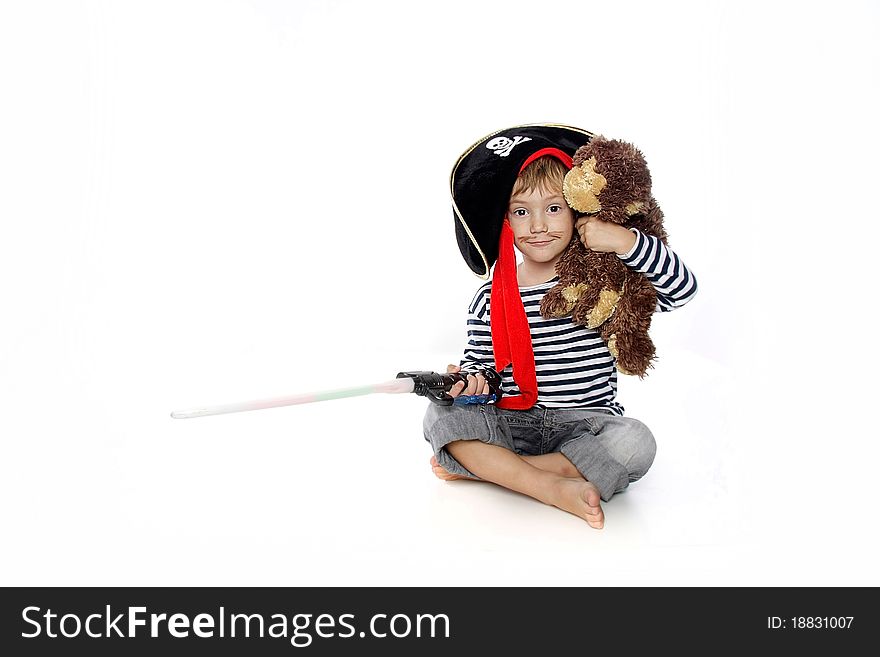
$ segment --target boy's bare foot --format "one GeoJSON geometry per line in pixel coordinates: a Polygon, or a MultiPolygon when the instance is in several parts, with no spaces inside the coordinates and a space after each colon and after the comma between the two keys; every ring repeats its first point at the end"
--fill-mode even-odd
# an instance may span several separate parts
{"type": "MultiPolygon", "coordinates": [[[[604,525],[604,513],[601,507],[601,497],[598,488],[591,482],[587,481],[580,476],[570,477],[560,476],[552,504],[561,509],[569,512],[587,521],[590,526],[597,529],[602,529],[604,525]]],[[[446,481],[471,478],[450,473],[437,463],[436,457],[432,455],[430,462],[435,476],[446,481]]],[[[547,466],[551,465],[549,461],[534,464],[547,466]]]]}
{"type": "Polygon", "coordinates": [[[559,508],[569,512],[587,521],[590,526],[596,529],[602,529],[604,525],[604,513],[600,505],[601,499],[599,490],[593,483],[580,478],[561,478],[556,488],[552,503],[559,508]]]}
{"type": "Polygon", "coordinates": [[[471,479],[468,477],[450,473],[439,464],[435,456],[432,456],[430,461],[433,472],[438,478],[445,481],[449,481],[461,479],[471,479]]]}

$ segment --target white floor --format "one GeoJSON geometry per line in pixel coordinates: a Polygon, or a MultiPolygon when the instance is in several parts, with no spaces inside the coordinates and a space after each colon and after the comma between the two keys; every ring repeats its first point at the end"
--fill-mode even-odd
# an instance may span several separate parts
{"type": "MultiPolygon", "coordinates": [[[[607,526],[600,532],[562,511],[482,482],[441,482],[432,476],[420,427],[425,401],[413,395],[377,395],[295,407],[175,421],[167,413],[186,406],[180,384],[166,382],[176,398],[148,383],[128,389],[103,386],[107,404],[99,407],[87,390],[73,391],[70,403],[57,396],[54,412],[40,412],[40,399],[22,400],[13,417],[31,419],[5,428],[19,431],[22,440],[5,440],[3,525],[7,531],[0,579],[7,585],[707,585],[854,585],[879,583],[874,557],[878,544],[870,484],[837,469],[840,458],[815,452],[787,462],[779,457],[788,445],[811,440],[755,426],[723,402],[729,380],[673,378],[663,367],[643,381],[623,380],[621,393],[630,413],[653,427],[660,446],[654,467],[646,477],[606,505],[607,526]]],[[[354,370],[356,383],[365,383],[373,363],[354,370]]],[[[412,355],[420,364],[439,355],[412,355]]],[[[333,377],[315,377],[327,389],[333,377]]],[[[227,396],[194,402],[235,401],[227,396]]]]}

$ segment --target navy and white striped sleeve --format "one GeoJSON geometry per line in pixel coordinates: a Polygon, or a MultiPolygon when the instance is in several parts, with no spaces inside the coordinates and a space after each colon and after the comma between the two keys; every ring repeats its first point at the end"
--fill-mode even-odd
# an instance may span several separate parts
{"type": "Polygon", "coordinates": [[[488,304],[491,286],[486,283],[476,294],[468,309],[467,322],[467,329],[468,341],[460,365],[464,371],[473,371],[484,369],[493,369],[495,362],[492,346],[488,304]]]}
{"type": "Polygon", "coordinates": [[[637,235],[636,243],[628,253],[618,256],[627,266],[645,275],[653,285],[657,293],[657,305],[654,311],[661,312],[671,311],[688,303],[697,293],[697,280],[677,255],[657,237],[645,234],[635,229],[629,229],[637,235]]]}

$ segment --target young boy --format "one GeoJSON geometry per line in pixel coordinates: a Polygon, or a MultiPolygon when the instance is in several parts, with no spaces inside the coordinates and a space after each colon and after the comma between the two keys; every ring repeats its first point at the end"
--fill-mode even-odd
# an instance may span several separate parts
{"type": "Polygon", "coordinates": [[[481,370],[494,369],[502,375],[503,398],[496,404],[429,406],[424,423],[425,436],[435,451],[430,463],[440,479],[484,479],[575,514],[597,530],[605,524],[601,504],[646,474],[653,461],[656,445],[650,430],[638,420],[623,417],[623,407],[616,402],[616,372],[614,359],[597,330],[574,324],[570,318],[544,320],[539,311],[542,296],[556,284],[555,266],[575,233],[588,249],[616,253],[626,265],[644,274],[657,289],[657,311],[670,311],[688,302],[697,291],[696,280],[678,256],[654,237],[591,217],[575,218],[562,193],[562,182],[575,150],[593,136],[580,129],[556,125],[519,126],[492,134],[462,154],[451,175],[458,244],[466,261],[476,274],[488,276],[490,264],[497,258],[492,280],[477,291],[468,313],[468,343],[460,366],[449,365],[447,372],[468,371],[468,383],[455,384],[451,396],[489,393],[481,370]],[[523,257],[516,267],[513,245],[523,257]]]}

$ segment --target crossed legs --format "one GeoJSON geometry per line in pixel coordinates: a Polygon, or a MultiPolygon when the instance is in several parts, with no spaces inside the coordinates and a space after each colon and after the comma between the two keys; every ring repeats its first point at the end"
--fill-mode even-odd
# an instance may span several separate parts
{"type": "MultiPolygon", "coordinates": [[[[503,447],[474,440],[459,440],[447,444],[446,448],[453,457],[468,470],[482,479],[523,494],[566,511],[583,519],[593,528],[600,529],[604,526],[604,513],[600,504],[600,492],[594,484],[584,479],[571,462],[561,452],[532,456],[521,456],[503,447]]],[[[435,473],[439,478],[448,480],[466,477],[448,473],[432,456],[431,463],[435,473]]]]}

